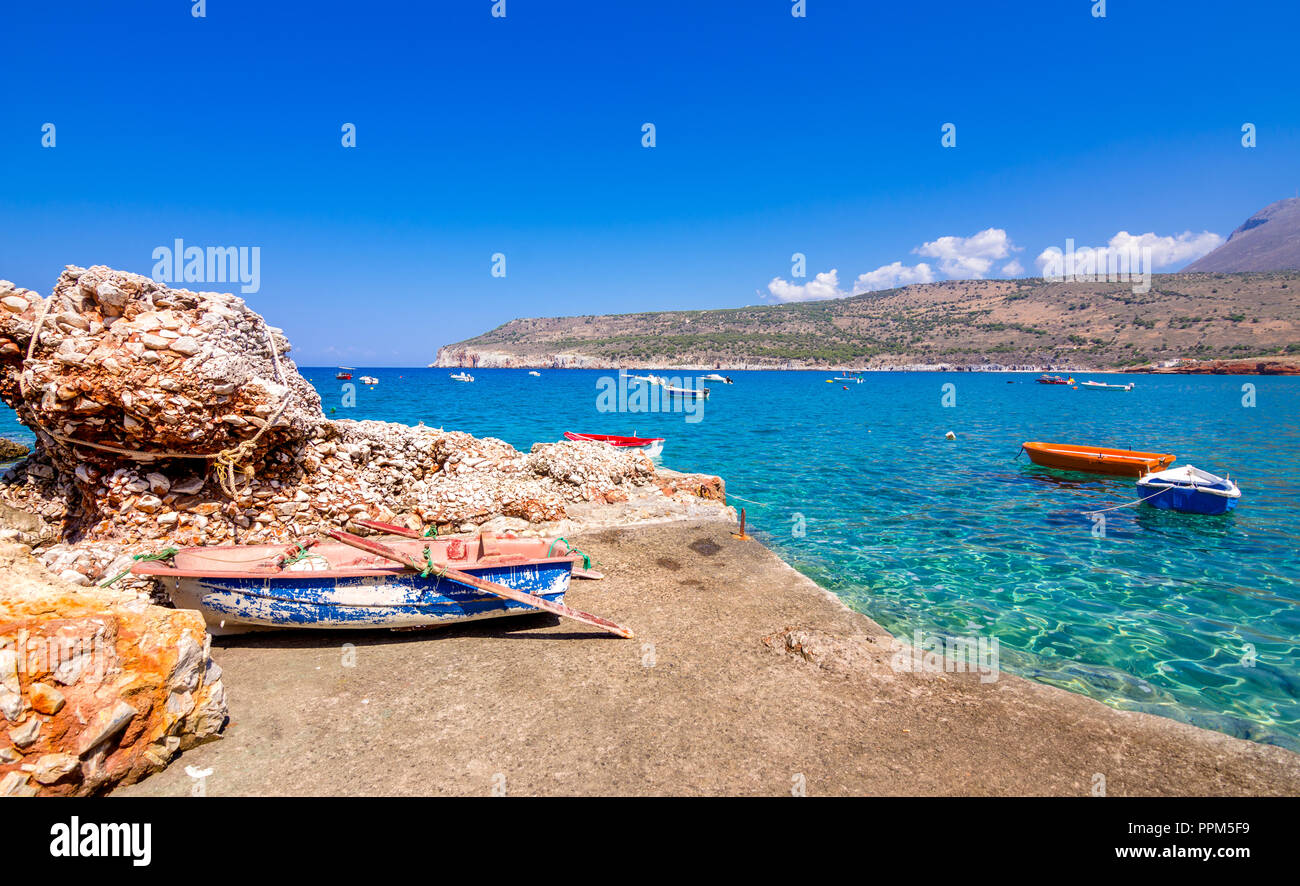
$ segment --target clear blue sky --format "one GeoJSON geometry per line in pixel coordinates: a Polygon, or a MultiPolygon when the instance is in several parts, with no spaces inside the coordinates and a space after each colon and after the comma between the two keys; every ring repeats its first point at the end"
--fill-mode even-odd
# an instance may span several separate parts
{"type": "Polygon", "coordinates": [[[883,3],[807,0],[807,18],[792,18],[790,0],[508,1],[505,20],[491,17],[492,0],[285,4],[208,0],[206,18],[192,18],[190,1],[95,3],[6,4],[0,12],[0,276],[47,294],[63,264],[105,264],[149,275],[153,249],[179,238],[194,246],[261,246],[261,290],[247,301],[291,337],[299,364],[422,365],[443,345],[518,317],[756,304],[774,277],[790,278],[792,252],[807,254],[809,275],[838,268],[840,285],[891,261],[915,265],[921,243],[1005,229],[1027,274],[1040,250],[1066,240],[1103,245],[1116,233],[1229,232],[1254,211],[1300,187],[1300,96],[1294,58],[1300,14],[1295,3],[1109,0],[1105,19],[1093,18],[1091,1],[883,3]],[[1240,146],[1244,122],[1257,124],[1258,148],[1240,146]],[[957,148],[940,147],[941,125],[957,125],[957,148]],[[508,257],[504,280],[488,273],[496,251],[508,257]],[[341,147],[341,126],[357,125],[357,148],[341,147]],[[657,125],[657,147],[640,146],[645,121],[657,125]],[[56,124],[56,148],[40,146],[46,122],[56,124]]]}

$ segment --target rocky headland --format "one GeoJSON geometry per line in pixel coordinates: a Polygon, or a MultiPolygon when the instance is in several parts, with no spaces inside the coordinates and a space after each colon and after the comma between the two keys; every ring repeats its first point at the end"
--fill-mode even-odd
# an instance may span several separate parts
{"type": "Polygon", "coordinates": [[[1129,282],[1055,282],[1038,279],[943,281],[826,300],[733,308],[514,319],[480,335],[441,347],[435,362],[440,367],[690,369],[709,371],[757,369],[835,369],[917,371],[1113,371],[1175,359],[1225,360],[1294,355],[1300,348],[1300,271],[1288,270],[1256,273],[1184,273],[1152,276],[1149,288],[1129,282]]]}

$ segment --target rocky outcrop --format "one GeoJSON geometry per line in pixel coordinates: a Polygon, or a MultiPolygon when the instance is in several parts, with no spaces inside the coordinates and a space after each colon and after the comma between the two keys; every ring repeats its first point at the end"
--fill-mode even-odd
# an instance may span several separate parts
{"type": "Polygon", "coordinates": [[[6,577],[0,592],[0,776],[0,796],[92,794],[162,769],[178,752],[218,736],[228,717],[220,668],[208,657],[208,635],[198,612],[161,608],[124,592],[82,589],[51,579],[22,547],[0,544],[0,569],[6,577]]]}
{"type": "Polygon", "coordinates": [[[0,462],[5,462],[15,460],[26,456],[30,451],[29,447],[18,442],[3,438],[0,438],[0,462]]]}
{"type": "Polygon", "coordinates": [[[0,473],[0,504],[30,516],[27,529],[6,520],[5,538],[35,545],[45,565],[70,582],[88,584],[126,569],[134,554],[175,546],[289,541],[343,525],[357,515],[416,527],[436,525],[442,533],[488,527],[528,532],[566,518],[574,504],[615,503],[646,496],[724,499],[721,481],[712,476],[663,484],[645,456],[591,443],[540,444],[524,454],[503,441],[440,429],[372,421],[330,421],[322,413],[318,396],[288,357],[289,342],[234,295],[170,289],[147,278],[103,268],[67,268],[49,300],[0,282],[0,393],[38,437],[32,456],[0,473]]]}
{"type": "Polygon", "coordinates": [[[1250,358],[1237,360],[1178,360],[1160,364],[1135,367],[1127,371],[1138,373],[1167,374],[1257,375],[1300,375],[1300,359],[1292,358],[1250,358]]]}

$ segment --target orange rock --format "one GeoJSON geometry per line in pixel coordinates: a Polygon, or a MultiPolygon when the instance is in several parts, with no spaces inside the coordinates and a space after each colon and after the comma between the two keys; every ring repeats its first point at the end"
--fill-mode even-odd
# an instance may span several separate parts
{"type": "Polygon", "coordinates": [[[0,594],[0,646],[13,653],[20,693],[32,709],[17,725],[23,756],[17,759],[0,758],[0,777],[18,794],[85,795],[137,780],[164,767],[177,752],[219,735],[228,714],[219,672],[209,668],[208,637],[199,613],[149,605],[132,594],[93,588],[74,588],[43,572],[35,561],[15,546],[0,545],[0,569],[7,577],[0,594]],[[16,776],[32,775],[30,784],[16,776]]]}
{"type": "Polygon", "coordinates": [[[40,682],[34,682],[30,688],[30,696],[32,707],[42,714],[53,715],[58,713],[63,707],[65,703],[65,697],[59,690],[47,684],[40,682]]]}

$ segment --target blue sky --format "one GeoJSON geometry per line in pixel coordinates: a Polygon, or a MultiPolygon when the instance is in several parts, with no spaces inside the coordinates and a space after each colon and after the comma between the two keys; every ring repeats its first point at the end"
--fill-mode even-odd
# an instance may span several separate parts
{"type": "Polygon", "coordinates": [[[1300,14],[1295,3],[1108,0],[1105,19],[1092,16],[1092,1],[878,3],[807,0],[807,18],[792,18],[790,0],[620,2],[507,0],[505,19],[491,17],[492,1],[277,4],[208,0],[205,18],[193,18],[189,0],[127,3],[6,4],[0,14],[6,57],[0,77],[0,276],[47,294],[63,264],[104,264],[150,275],[158,245],[258,246],[262,287],[247,302],[290,335],[299,364],[423,365],[440,346],[523,316],[736,306],[774,300],[773,279],[798,287],[835,268],[842,291],[881,266],[926,264],[940,280],[944,242],[960,257],[978,232],[1003,231],[1004,256],[991,261],[990,276],[1014,260],[1030,274],[1041,251],[1066,241],[1103,246],[1119,232],[1225,236],[1251,213],[1300,187],[1300,108],[1293,59],[1300,14]],[[807,255],[807,279],[791,277],[794,252],[807,255]],[[341,147],[343,123],[357,126],[357,148],[341,147]],[[1257,126],[1257,148],[1240,145],[1245,122],[1257,126]],[[956,125],[957,147],[941,147],[941,126],[956,125]],[[491,255],[506,255],[506,277],[491,276],[491,255]],[[645,122],[656,124],[656,147],[641,147],[645,122]],[[46,122],[56,124],[56,147],[40,145],[46,122]]]}

